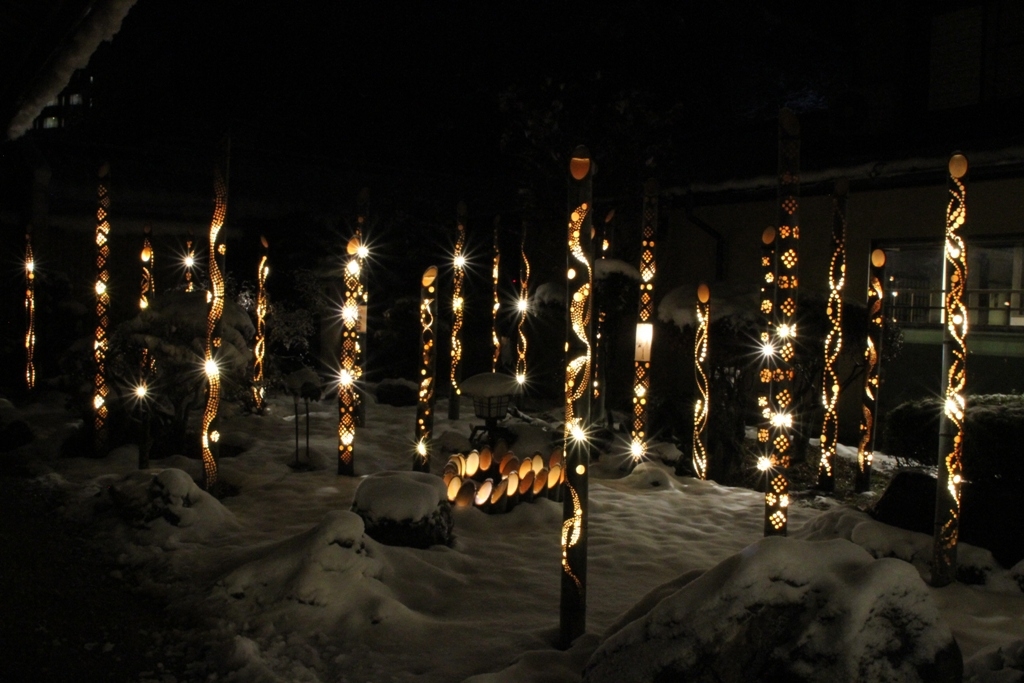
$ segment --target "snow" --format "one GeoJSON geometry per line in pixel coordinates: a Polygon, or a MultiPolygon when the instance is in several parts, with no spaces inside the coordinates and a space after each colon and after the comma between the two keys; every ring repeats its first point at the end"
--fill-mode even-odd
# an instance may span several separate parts
{"type": "MultiPolygon", "coordinates": [[[[336,476],[337,412],[331,402],[310,404],[310,453],[325,469],[293,472],[294,434],[292,396],[272,395],[266,416],[245,415],[228,403],[219,420],[222,435],[246,446],[237,456],[220,459],[220,478],[240,488],[237,496],[215,501],[187,480],[201,475],[198,461],[179,456],[153,462],[154,468],[139,473],[135,446],[120,447],[105,458],[59,457],[61,443],[76,423],[60,394],[51,394],[17,411],[38,436],[18,452],[42,483],[67,492],[66,516],[97,521],[105,531],[97,542],[108,543],[136,575],[151,577],[147,589],[167,594],[182,611],[197,615],[197,630],[181,635],[207,654],[221,681],[388,681],[506,683],[514,681],[575,682],[606,631],[654,589],[697,576],[762,539],[763,494],[680,477],[657,459],[626,475],[618,469],[618,457],[604,457],[591,465],[587,634],[566,651],[557,650],[562,505],[546,499],[519,505],[506,514],[488,515],[472,507],[453,509],[455,544],[423,550],[381,545],[363,534],[361,519],[349,512],[359,487],[375,473],[411,470],[416,408],[368,404],[366,425],[355,433],[355,477],[336,476]],[[125,507],[114,506],[111,489],[124,493],[125,507]]],[[[979,568],[984,584],[923,588],[960,644],[972,682],[997,683],[1020,669],[1024,627],[1024,594],[1015,577],[1024,577],[1024,565],[1009,572],[992,563],[987,551],[960,544],[960,561],[979,568]]],[[[825,499],[793,502],[790,520],[790,538],[825,548],[837,538],[859,545],[859,567],[885,561],[925,575],[929,537],[884,526],[854,509],[825,499]]],[[[547,443],[558,434],[557,419],[509,417],[501,423],[521,435],[515,451],[547,443]]],[[[435,433],[468,436],[474,417],[447,422],[443,399],[437,407],[435,433]]],[[[386,506],[417,508],[427,499],[400,502],[385,494],[386,506]]],[[[439,475],[448,455],[435,451],[430,468],[439,475]]],[[[654,446],[671,455],[669,444],[654,446]]]]}
{"type": "Polygon", "coordinates": [[[618,273],[634,280],[640,280],[640,275],[639,270],[633,265],[619,259],[607,258],[599,258],[594,261],[594,279],[599,280],[606,279],[611,273],[618,273]]]}
{"type": "Polygon", "coordinates": [[[372,520],[417,521],[430,516],[437,508],[439,503],[447,500],[446,493],[447,489],[443,481],[436,476],[420,472],[380,472],[363,478],[356,490],[352,507],[372,520]]]}
{"type": "Polygon", "coordinates": [[[509,396],[519,393],[521,387],[511,375],[499,373],[479,373],[462,381],[459,386],[463,394],[473,397],[486,398],[509,396]]]}
{"type": "Polygon", "coordinates": [[[564,306],[565,301],[566,287],[564,282],[548,282],[540,285],[535,291],[532,298],[533,302],[538,305],[555,305],[564,306]]]}
{"type": "MultiPolygon", "coordinates": [[[[660,321],[672,323],[681,328],[694,324],[697,285],[682,285],[667,292],[658,305],[656,314],[660,321]]],[[[737,291],[724,287],[711,288],[710,308],[712,321],[735,315],[742,318],[749,317],[751,311],[759,310],[757,303],[750,291],[737,291]]]]}

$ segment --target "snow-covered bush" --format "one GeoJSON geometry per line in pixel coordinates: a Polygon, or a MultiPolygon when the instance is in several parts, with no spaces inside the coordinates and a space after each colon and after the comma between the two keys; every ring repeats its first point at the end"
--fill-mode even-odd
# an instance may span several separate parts
{"type": "Polygon", "coordinates": [[[944,683],[960,682],[963,666],[959,648],[923,581],[911,565],[896,559],[874,560],[867,552],[846,540],[808,542],[778,537],[761,540],[684,585],[603,642],[594,653],[583,674],[586,683],[618,683],[666,681],[827,681],[834,682],[885,681],[944,683]]]}
{"type": "Polygon", "coordinates": [[[453,520],[445,483],[438,477],[427,473],[387,471],[374,474],[363,479],[356,490],[351,510],[363,518],[367,535],[384,544],[421,548],[437,545],[451,545],[453,541],[453,520]]]}

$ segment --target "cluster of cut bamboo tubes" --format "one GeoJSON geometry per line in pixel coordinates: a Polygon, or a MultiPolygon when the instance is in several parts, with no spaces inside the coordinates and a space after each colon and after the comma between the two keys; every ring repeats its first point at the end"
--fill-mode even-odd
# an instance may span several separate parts
{"type": "Polygon", "coordinates": [[[466,454],[455,454],[450,457],[443,470],[443,479],[447,487],[448,500],[458,507],[475,506],[486,513],[495,514],[508,512],[521,502],[530,502],[539,498],[546,498],[558,502],[562,501],[563,484],[565,480],[563,452],[561,448],[555,448],[547,459],[539,452],[521,460],[500,441],[493,450],[486,446],[479,451],[473,450],[466,454]]]}

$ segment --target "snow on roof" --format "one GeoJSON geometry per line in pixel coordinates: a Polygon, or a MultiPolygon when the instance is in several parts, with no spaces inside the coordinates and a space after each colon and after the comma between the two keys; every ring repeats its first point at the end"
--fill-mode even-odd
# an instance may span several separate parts
{"type": "MultiPolygon", "coordinates": [[[[731,316],[752,317],[758,309],[758,303],[755,293],[723,285],[711,288],[710,308],[712,321],[731,316]]],[[[657,316],[660,321],[672,323],[681,328],[694,324],[697,286],[688,284],[671,289],[662,299],[657,306],[657,316]]]]}
{"type": "Polygon", "coordinates": [[[487,398],[512,395],[518,393],[520,387],[513,376],[499,373],[480,373],[463,380],[459,385],[462,393],[472,397],[487,398]]]}
{"type": "Polygon", "coordinates": [[[594,278],[598,280],[605,279],[612,273],[619,273],[635,280],[640,280],[640,275],[638,269],[630,264],[618,259],[605,258],[595,260],[594,267],[594,278]]]}

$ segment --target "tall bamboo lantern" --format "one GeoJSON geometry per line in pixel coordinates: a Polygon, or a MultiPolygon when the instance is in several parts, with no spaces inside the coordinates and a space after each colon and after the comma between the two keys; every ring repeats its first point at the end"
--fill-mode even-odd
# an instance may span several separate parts
{"type": "Polygon", "coordinates": [[[846,218],[848,183],[844,178],[836,182],[833,197],[832,253],[829,275],[829,295],[826,312],[830,325],[824,344],[824,359],[822,383],[823,418],[820,447],[817,488],[824,491],[835,491],[834,465],[836,456],[838,433],[838,403],[840,395],[839,378],[835,367],[842,349],[842,295],[845,283],[846,257],[846,218]]]}
{"type": "Polygon", "coordinates": [[[499,288],[500,262],[500,247],[499,242],[500,216],[495,218],[493,226],[492,284],[492,296],[493,300],[492,311],[492,372],[497,372],[498,365],[500,358],[500,338],[498,330],[498,317],[500,309],[499,288]]]}
{"type": "Polygon", "coordinates": [[[516,349],[517,355],[515,374],[516,380],[521,386],[526,384],[527,376],[527,355],[528,347],[526,334],[524,329],[527,319],[529,308],[529,294],[530,264],[526,252],[527,228],[525,221],[522,228],[521,243],[520,290],[517,306],[519,317],[517,328],[518,340],[516,349]]]}
{"type": "Polygon", "coordinates": [[[25,342],[26,358],[26,387],[29,392],[35,388],[36,374],[34,360],[35,336],[35,263],[30,232],[26,232],[25,257],[24,261],[25,277],[25,302],[26,324],[25,342]]]}
{"type": "Polygon", "coordinates": [[[185,287],[186,292],[194,292],[193,271],[195,265],[195,253],[193,245],[194,234],[190,228],[187,234],[185,256],[183,260],[184,267],[185,287]]]}
{"type": "Polygon", "coordinates": [[[774,285],[775,279],[774,264],[775,228],[769,225],[762,233],[761,239],[762,243],[760,260],[762,277],[760,295],[761,330],[760,335],[761,350],[759,376],[758,407],[761,418],[757,434],[759,454],[758,465],[762,471],[769,472],[771,463],[771,449],[770,442],[772,410],[770,406],[775,368],[774,363],[774,348],[772,338],[772,326],[774,315],[774,285]]]}
{"type": "Polygon", "coordinates": [[[95,374],[93,399],[94,417],[94,444],[96,456],[107,453],[107,428],[108,408],[106,403],[109,390],[106,380],[106,372],[105,361],[108,343],[109,312],[110,306],[108,261],[110,253],[109,242],[110,224],[108,219],[110,207],[109,178],[109,164],[104,163],[99,170],[97,218],[95,238],[97,250],[96,262],[97,268],[97,279],[95,285],[97,322],[94,334],[94,350],[95,374]]]}
{"type": "Polygon", "coordinates": [[[421,326],[421,361],[416,428],[416,442],[413,466],[414,471],[429,472],[429,460],[431,452],[434,417],[436,353],[437,284],[437,266],[429,266],[421,278],[420,322],[421,326]]]}
{"type": "Polygon", "coordinates": [[[358,398],[355,382],[361,377],[361,370],[357,363],[357,358],[360,293],[360,275],[361,265],[358,253],[361,246],[360,238],[357,234],[349,240],[347,247],[349,259],[344,270],[345,293],[342,308],[342,338],[339,382],[338,475],[354,476],[354,442],[357,424],[356,417],[356,409],[358,398]]]}
{"type": "Polygon", "coordinates": [[[883,303],[884,299],[884,268],[886,257],[884,250],[875,248],[871,253],[869,267],[869,284],[867,298],[867,309],[868,321],[865,354],[865,373],[862,415],[860,426],[860,439],[858,451],[858,466],[855,476],[855,491],[862,492],[869,491],[875,439],[877,406],[880,387],[879,373],[883,339],[884,325],[883,303]]]}
{"type": "Polygon", "coordinates": [[[697,288],[696,324],[694,358],[697,399],[695,406],[693,436],[693,464],[695,473],[699,479],[706,480],[708,475],[707,427],[709,416],[710,390],[709,378],[710,374],[709,363],[710,289],[705,283],[701,283],[697,288]]]}
{"type": "Polygon", "coordinates": [[[630,450],[634,465],[641,460],[646,452],[651,351],[653,339],[653,283],[655,275],[655,240],[658,222],[658,184],[652,179],[647,181],[644,190],[642,238],[640,261],[639,301],[637,318],[634,361],[633,410],[630,450]]]}
{"type": "Polygon", "coordinates": [[[266,287],[266,280],[269,274],[268,260],[269,256],[269,244],[265,236],[260,236],[262,251],[257,270],[257,298],[255,310],[256,314],[256,333],[255,338],[252,391],[253,409],[256,414],[262,415],[266,409],[266,390],[264,372],[264,362],[266,343],[266,317],[268,306],[266,287]]]}
{"type": "Polygon", "coordinates": [[[773,342],[775,367],[770,405],[771,413],[770,420],[772,437],[768,488],[766,495],[764,535],[785,535],[787,531],[789,496],[787,470],[791,460],[794,435],[794,425],[792,385],[796,375],[794,367],[798,284],[799,226],[799,156],[800,150],[799,123],[792,111],[783,108],[779,117],[779,161],[778,194],[779,207],[775,254],[775,296],[773,328],[774,336],[773,342]]]}
{"type": "MultiPolygon", "coordinates": [[[[605,368],[606,356],[604,328],[607,312],[603,301],[595,287],[593,307],[595,314],[593,337],[592,372],[593,376],[592,413],[595,417],[595,422],[602,422],[605,418],[606,413],[605,368]]],[[[612,253],[613,220],[615,215],[615,209],[610,209],[603,220],[598,224],[595,237],[595,266],[597,259],[606,260],[612,253]]]]}
{"type": "Polygon", "coordinates": [[[465,228],[467,209],[465,203],[459,202],[456,209],[457,218],[456,222],[457,234],[453,261],[452,326],[449,407],[448,418],[456,421],[460,416],[461,380],[463,351],[462,346],[462,330],[464,319],[464,302],[463,289],[466,260],[463,252],[467,233],[465,228]]]}
{"type": "Polygon", "coordinates": [[[204,350],[204,368],[208,381],[207,398],[202,420],[201,442],[204,471],[204,487],[208,490],[216,484],[218,475],[216,462],[220,435],[216,428],[217,415],[219,407],[221,388],[220,372],[216,358],[221,342],[219,334],[219,324],[223,312],[225,291],[224,268],[226,245],[220,236],[226,216],[227,202],[227,184],[219,168],[215,172],[214,186],[215,190],[215,207],[209,231],[209,263],[210,289],[207,294],[208,308],[206,335],[204,350]]]}
{"type": "MultiPolygon", "coordinates": [[[[368,270],[366,262],[370,252],[366,244],[366,232],[369,226],[369,188],[363,188],[357,198],[357,215],[355,236],[358,240],[358,246],[356,254],[359,260],[359,285],[358,306],[359,316],[357,330],[356,363],[358,367],[358,376],[362,377],[366,374],[368,329],[368,289],[367,276],[368,270]]],[[[357,390],[355,396],[355,414],[356,424],[361,427],[365,426],[365,405],[357,390]]]]}
{"type": "MultiPolygon", "coordinates": [[[[144,227],[143,247],[140,254],[141,268],[141,277],[139,307],[140,313],[147,310],[155,293],[155,281],[154,277],[155,267],[155,256],[151,239],[151,227],[147,223],[144,227]]],[[[143,385],[154,368],[154,359],[148,348],[143,347],[140,366],[143,385]]]]}
{"type": "Polygon", "coordinates": [[[961,231],[966,222],[966,193],[968,161],[964,154],[954,153],[948,163],[949,176],[948,181],[949,199],[946,210],[944,278],[945,297],[942,378],[944,409],[940,417],[936,500],[931,583],[937,587],[955,581],[962,478],[962,459],[966,402],[965,398],[968,316],[965,300],[965,289],[967,282],[967,250],[961,231]]]}
{"type": "Polygon", "coordinates": [[[585,632],[588,502],[588,484],[590,453],[587,431],[590,419],[591,379],[591,339],[593,276],[591,248],[592,242],[592,186],[593,166],[588,149],[580,145],[573,152],[569,163],[568,201],[567,316],[564,449],[566,480],[561,537],[562,561],[560,612],[560,642],[565,647],[585,632]]]}

